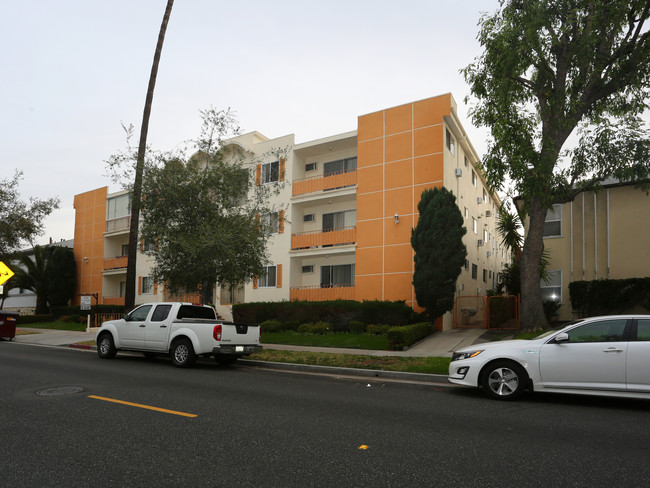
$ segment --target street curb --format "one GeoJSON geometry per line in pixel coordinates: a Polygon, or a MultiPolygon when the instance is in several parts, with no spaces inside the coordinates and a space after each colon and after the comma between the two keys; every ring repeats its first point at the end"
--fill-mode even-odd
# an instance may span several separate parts
{"type": "MultiPolygon", "coordinates": [[[[386,379],[424,383],[449,385],[448,376],[439,374],[416,373],[352,368],[312,365],[254,360],[248,359],[240,359],[240,363],[245,365],[268,369],[312,373],[328,374],[344,376],[353,376],[374,379],[386,379]]],[[[70,344],[66,347],[77,349],[90,350],[96,350],[96,346],[80,344],[70,344]]]]}
{"type": "Polygon", "coordinates": [[[447,375],[390,371],[324,366],[287,363],[242,359],[240,363],[252,366],[269,369],[285,370],[301,372],[321,373],[348,376],[353,376],[377,379],[388,379],[436,384],[449,384],[447,375]]]}

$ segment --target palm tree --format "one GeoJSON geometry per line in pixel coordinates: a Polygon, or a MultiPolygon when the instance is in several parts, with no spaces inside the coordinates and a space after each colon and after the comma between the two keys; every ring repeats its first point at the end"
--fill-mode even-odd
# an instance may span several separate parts
{"type": "Polygon", "coordinates": [[[131,205],[131,216],[128,253],[125,299],[125,307],[127,311],[131,310],[135,303],[136,261],[138,245],[138,237],[139,219],[141,203],[142,185],[148,127],[156,79],[166,29],[173,5],[173,0],[168,0],[162,23],[160,29],[148,86],[141,128],[135,175],[131,205]]]}
{"type": "Polygon", "coordinates": [[[44,247],[36,245],[33,249],[33,258],[28,254],[20,254],[18,257],[19,266],[15,273],[13,286],[19,288],[27,289],[36,293],[36,314],[45,314],[49,313],[48,298],[50,281],[48,278],[47,261],[52,252],[50,247],[44,247]]]}

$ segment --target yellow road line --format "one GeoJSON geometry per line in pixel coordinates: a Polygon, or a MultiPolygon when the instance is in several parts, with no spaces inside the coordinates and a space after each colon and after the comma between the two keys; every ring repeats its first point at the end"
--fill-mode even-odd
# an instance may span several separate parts
{"type": "Polygon", "coordinates": [[[193,414],[175,411],[151,406],[114,399],[92,395],[87,396],[90,398],[121,404],[140,408],[152,410],[160,412],[165,413],[194,418],[198,415],[193,414]]]}

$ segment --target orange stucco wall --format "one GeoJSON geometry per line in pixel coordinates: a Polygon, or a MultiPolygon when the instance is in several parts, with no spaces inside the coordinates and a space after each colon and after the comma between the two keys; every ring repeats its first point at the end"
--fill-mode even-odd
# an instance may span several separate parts
{"type": "MultiPolygon", "coordinates": [[[[78,280],[76,294],[72,301],[73,305],[80,305],[79,295],[98,293],[99,303],[102,303],[102,282],[104,247],[104,235],[106,223],[107,186],[74,196],[75,220],[74,243],[74,254],[76,263],[78,280]]],[[[91,303],[95,304],[94,298],[91,303]]]]}
{"type": "Polygon", "coordinates": [[[413,263],[413,253],[410,242],[411,230],[418,220],[417,206],[423,189],[443,185],[443,152],[444,136],[443,117],[451,113],[451,95],[447,94],[365,115],[358,117],[357,208],[356,300],[405,300],[408,305],[418,309],[412,285],[413,263]],[[394,215],[399,215],[399,222],[395,223],[394,215]]]}

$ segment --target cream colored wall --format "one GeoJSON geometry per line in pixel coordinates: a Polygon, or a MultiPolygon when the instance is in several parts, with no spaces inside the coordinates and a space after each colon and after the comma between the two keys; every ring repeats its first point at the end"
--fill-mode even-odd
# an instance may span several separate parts
{"type": "Polygon", "coordinates": [[[598,193],[590,192],[580,194],[571,202],[562,205],[562,235],[558,237],[549,237],[544,239],[544,243],[550,254],[549,270],[562,270],[562,305],[559,311],[561,320],[569,320],[575,317],[570,306],[569,282],[575,281],[601,279],[620,279],[650,276],[650,225],[650,197],[642,191],[631,186],[616,186],[601,189],[598,193]]]}

